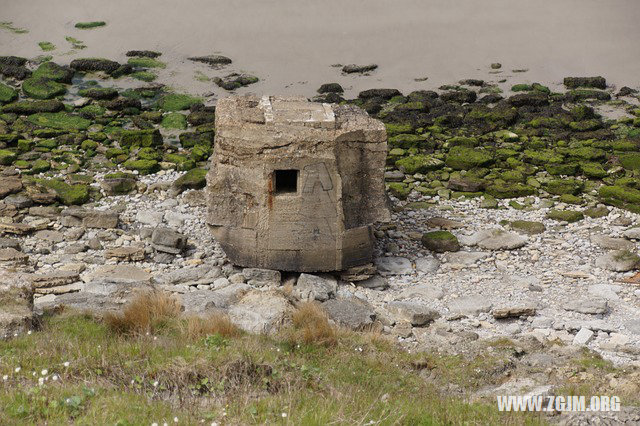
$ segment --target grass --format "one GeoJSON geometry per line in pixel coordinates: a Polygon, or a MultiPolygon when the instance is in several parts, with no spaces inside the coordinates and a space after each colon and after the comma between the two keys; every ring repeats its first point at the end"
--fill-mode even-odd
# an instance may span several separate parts
{"type": "Polygon", "coordinates": [[[138,71],[131,74],[129,75],[132,77],[138,80],[149,82],[154,81],[157,77],[154,73],[147,71],[138,71]]]}
{"type": "Polygon", "coordinates": [[[79,313],[67,312],[43,318],[40,331],[0,343],[0,376],[7,376],[0,390],[0,424],[131,424],[172,423],[177,416],[179,424],[211,423],[228,424],[420,424],[539,424],[539,418],[533,415],[500,412],[490,403],[469,403],[438,391],[434,385],[425,380],[415,366],[425,356],[399,350],[392,342],[376,334],[354,333],[335,329],[326,320],[326,314],[316,305],[303,303],[295,314],[293,328],[276,337],[241,333],[225,315],[217,313],[205,318],[183,317],[173,299],[158,293],[145,293],[118,314],[105,316],[103,320],[79,313]]]}

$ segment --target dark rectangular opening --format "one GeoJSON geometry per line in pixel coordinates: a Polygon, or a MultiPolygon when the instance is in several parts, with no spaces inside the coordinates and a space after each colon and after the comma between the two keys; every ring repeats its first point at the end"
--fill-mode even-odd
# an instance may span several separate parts
{"type": "Polygon", "coordinates": [[[274,170],[274,181],[275,193],[297,193],[298,178],[299,170],[274,170]]]}

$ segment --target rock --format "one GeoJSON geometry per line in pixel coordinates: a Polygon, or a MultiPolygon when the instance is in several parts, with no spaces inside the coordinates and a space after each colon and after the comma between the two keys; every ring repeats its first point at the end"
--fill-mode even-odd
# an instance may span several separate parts
{"type": "Polygon", "coordinates": [[[351,65],[346,65],[342,67],[342,72],[347,74],[356,73],[364,73],[372,71],[378,68],[377,64],[362,65],[350,64],[351,65]]]}
{"type": "Polygon", "coordinates": [[[448,307],[450,312],[455,315],[475,316],[482,313],[491,311],[492,303],[483,296],[479,295],[475,295],[473,296],[469,296],[456,299],[450,302],[448,307]]]}
{"type": "Polygon", "coordinates": [[[588,299],[574,299],[567,301],[564,305],[564,309],[569,311],[573,311],[585,314],[590,314],[594,315],[599,314],[604,314],[608,312],[609,308],[607,301],[603,299],[593,298],[588,299]]]}
{"type": "Polygon", "coordinates": [[[591,243],[605,249],[616,250],[625,250],[630,251],[635,250],[635,245],[633,242],[620,238],[615,238],[604,235],[597,235],[591,235],[590,239],[591,243]]]}
{"type": "Polygon", "coordinates": [[[129,57],[141,57],[156,58],[162,55],[161,54],[160,52],[145,50],[132,50],[127,52],[126,51],[126,56],[129,57]]]}
{"type": "Polygon", "coordinates": [[[26,265],[29,260],[29,256],[13,248],[9,247],[0,249],[0,264],[4,266],[15,266],[26,265]]]}
{"type": "Polygon", "coordinates": [[[372,264],[367,264],[363,265],[360,265],[348,268],[340,273],[340,277],[343,281],[352,282],[356,282],[368,279],[376,273],[376,267],[372,264]]]}
{"type": "Polygon", "coordinates": [[[432,274],[436,272],[440,266],[440,261],[430,255],[429,257],[420,257],[415,260],[416,270],[423,273],[428,274],[432,274]]]}
{"type": "Polygon", "coordinates": [[[137,183],[135,175],[129,173],[118,172],[105,175],[104,179],[100,184],[107,195],[124,195],[129,193],[136,189],[137,183]]]}
{"type": "Polygon", "coordinates": [[[73,69],[77,71],[90,72],[102,71],[108,74],[112,74],[120,68],[120,64],[117,62],[105,59],[97,58],[83,58],[81,59],[75,59],[71,61],[70,66],[73,69]]]}
{"type": "Polygon", "coordinates": [[[623,234],[625,238],[631,239],[640,240],[640,227],[635,227],[633,228],[627,229],[623,234]]]}
{"type": "Polygon", "coordinates": [[[190,189],[200,189],[205,187],[206,183],[206,176],[208,171],[204,169],[196,168],[191,170],[190,170],[179,178],[174,181],[173,186],[181,192],[190,189]]]}
{"type": "Polygon", "coordinates": [[[599,284],[589,286],[588,292],[599,298],[610,300],[619,300],[618,292],[622,291],[622,286],[617,285],[599,284]]]}
{"type": "Polygon", "coordinates": [[[294,292],[294,294],[301,300],[308,301],[317,300],[322,302],[334,297],[337,290],[337,280],[332,277],[324,277],[304,273],[299,276],[294,292]]]}
{"type": "Polygon", "coordinates": [[[156,227],[153,232],[151,240],[154,248],[158,251],[173,254],[179,254],[186,247],[187,241],[187,236],[170,229],[161,227],[156,227]]]}
{"type": "Polygon", "coordinates": [[[440,314],[434,309],[429,308],[425,305],[413,302],[405,302],[397,301],[387,303],[385,306],[388,311],[395,315],[396,319],[396,322],[406,321],[417,327],[423,326],[432,321],[440,317],[440,314]]]}
{"type": "Polygon", "coordinates": [[[19,240],[14,239],[10,238],[0,237],[0,249],[7,248],[12,248],[18,251],[21,251],[21,245],[19,240]]]}
{"type": "Polygon", "coordinates": [[[247,74],[231,73],[223,78],[217,77],[213,77],[213,82],[218,86],[228,91],[232,91],[245,86],[256,83],[259,81],[258,77],[251,75],[247,74]]]}
{"type": "Polygon", "coordinates": [[[341,298],[336,299],[332,299],[322,304],[330,319],[336,323],[352,330],[362,330],[371,326],[376,318],[376,314],[370,304],[357,298],[351,298],[347,299],[341,298]]]}
{"type": "Polygon", "coordinates": [[[528,235],[533,235],[540,234],[545,232],[546,228],[544,224],[540,222],[520,220],[510,222],[510,226],[513,230],[524,233],[528,235]]]}
{"type": "Polygon", "coordinates": [[[32,328],[34,320],[33,311],[33,288],[27,277],[23,274],[15,273],[0,269],[0,338],[5,338],[26,332],[32,328]]]}
{"type": "Polygon", "coordinates": [[[458,240],[455,235],[447,231],[434,231],[423,234],[421,240],[423,245],[428,249],[437,253],[442,253],[450,251],[458,251],[460,247],[458,240]]]}
{"type": "Polygon", "coordinates": [[[463,228],[464,224],[459,221],[448,219],[440,217],[433,217],[426,220],[426,225],[430,228],[438,228],[446,230],[456,229],[463,228]]]}
{"type": "Polygon", "coordinates": [[[164,212],[155,210],[141,210],[136,213],[136,221],[146,225],[156,226],[162,223],[164,215],[164,212]]]}
{"type": "Polygon", "coordinates": [[[606,89],[606,78],[600,76],[596,77],[564,77],[564,85],[568,88],[573,89],[581,87],[595,88],[600,89],[606,89]]]}
{"type": "Polygon", "coordinates": [[[104,256],[108,259],[111,258],[117,259],[119,261],[131,262],[144,260],[145,256],[144,248],[140,247],[118,247],[116,248],[112,248],[105,250],[104,256]]]}
{"type": "Polygon", "coordinates": [[[559,210],[553,209],[547,213],[547,217],[554,220],[561,221],[565,221],[569,223],[573,223],[584,219],[584,214],[579,211],[563,210],[559,210]]]}
{"type": "Polygon", "coordinates": [[[448,253],[445,257],[445,261],[452,266],[457,266],[468,267],[474,265],[479,261],[490,256],[490,253],[484,252],[472,252],[460,251],[453,253],[448,253]]]}
{"type": "Polygon", "coordinates": [[[180,301],[186,313],[206,314],[216,310],[222,310],[227,309],[241,298],[243,294],[251,289],[250,285],[242,284],[232,284],[221,289],[213,291],[209,290],[199,290],[186,292],[180,296],[180,301]]]}
{"type": "Polygon", "coordinates": [[[355,283],[357,287],[379,290],[383,290],[389,287],[389,285],[386,279],[380,276],[374,276],[365,280],[359,281],[355,283]]]}
{"type": "Polygon", "coordinates": [[[439,300],[444,296],[444,292],[440,286],[436,284],[419,284],[417,285],[413,285],[403,289],[401,293],[401,298],[406,299],[419,298],[425,300],[439,300]]]}
{"type": "Polygon", "coordinates": [[[242,297],[235,305],[231,306],[228,312],[231,321],[236,325],[247,332],[259,334],[272,334],[276,333],[288,322],[293,311],[293,307],[287,299],[281,294],[275,291],[267,291],[251,290],[242,297]]]}
{"type": "Polygon", "coordinates": [[[17,235],[26,235],[32,233],[36,228],[31,225],[23,223],[0,223],[0,232],[17,235]]]}
{"type": "Polygon", "coordinates": [[[279,271],[275,270],[256,268],[243,268],[242,273],[246,279],[248,284],[254,286],[260,287],[265,286],[280,286],[281,282],[281,275],[279,271]]]}
{"type": "Polygon", "coordinates": [[[619,272],[624,272],[636,269],[640,261],[640,257],[634,253],[624,250],[616,250],[618,251],[613,251],[601,256],[596,259],[596,267],[603,269],[619,272]]]}
{"type": "Polygon", "coordinates": [[[472,246],[477,245],[483,248],[491,250],[511,250],[524,246],[528,240],[527,238],[516,233],[509,232],[499,229],[489,229],[485,230],[479,231],[469,237],[461,238],[462,244],[472,246]]]}
{"type": "Polygon", "coordinates": [[[536,307],[532,305],[524,305],[520,306],[499,307],[492,310],[492,314],[495,319],[501,319],[517,317],[526,316],[534,316],[536,313],[536,307]]]}
{"type": "Polygon", "coordinates": [[[28,277],[34,289],[39,289],[61,286],[74,283],[80,281],[80,277],[78,273],[71,271],[55,271],[43,274],[32,274],[28,277]]]}
{"type": "Polygon", "coordinates": [[[20,192],[23,187],[21,178],[17,177],[2,177],[0,180],[0,198],[4,198],[8,195],[20,192]]]}
{"type": "Polygon", "coordinates": [[[326,83],[321,85],[317,92],[321,94],[328,93],[342,93],[345,91],[344,90],[340,84],[336,83],[326,83]]]}
{"type": "Polygon", "coordinates": [[[375,259],[376,266],[381,275],[404,275],[413,273],[413,269],[410,260],[406,258],[402,257],[380,257],[375,259]]]}
{"type": "Polygon", "coordinates": [[[583,327],[579,331],[576,335],[573,340],[573,344],[576,345],[585,345],[593,338],[594,332],[588,329],[583,327]]]}
{"type": "Polygon", "coordinates": [[[84,227],[89,228],[106,229],[110,229],[117,228],[119,220],[119,214],[114,212],[108,211],[99,211],[95,210],[87,213],[83,218],[82,223],[84,227]]]}
{"type": "Polygon", "coordinates": [[[225,56],[213,54],[211,55],[202,56],[194,57],[189,57],[188,59],[195,62],[205,63],[206,64],[218,68],[232,63],[231,59],[225,56]]]}
{"type": "Polygon", "coordinates": [[[101,265],[93,271],[82,276],[82,280],[85,282],[89,282],[101,280],[107,282],[119,283],[144,282],[149,283],[151,279],[151,275],[146,271],[137,266],[129,265],[101,265]]]}

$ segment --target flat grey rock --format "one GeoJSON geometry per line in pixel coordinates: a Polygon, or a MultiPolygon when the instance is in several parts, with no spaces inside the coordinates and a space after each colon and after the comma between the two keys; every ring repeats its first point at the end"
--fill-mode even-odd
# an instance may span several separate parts
{"type": "Polygon", "coordinates": [[[348,299],[340,298],[338,299],[332,299],[322,304],[323,307],[331,319],[338,324],[353,330],[361,330],[371,325],[376,318],[375,310],[368,303],[357,298],[350,298],[348,299]]]}
{"type": "Polygon", "coordinates": [[[432,256],[426,257],[420,257],[415,260],[416,270],[423,273],[428,274],[433,274],[439,269],[440,265],[440,261],[432,256]]]}
{"type": "Polygon", "coordinates": [[[585,314],[589,314],[593,315],[598,314],[602,314],[607,313],[609,309],[607,301],[603,299],[595,298],[590,298],[588,299],[574,299],[570,300],[564,304],[564,309],[569,311],[573,311],[585,314]]]}
{"type": "Polygon", "coordinates": [[[393,301],[386,304],[386,309],[393,314],[397,322],[408,322],[415,326],[422,326],[440,317],[438,311],[420,303],[412,302],[393,301]]]}
{"type": "Polygon", "coordinates": [[[458,252],[447,253],[445,256],[445,261],[451,264],[465,266],[471,266],[475,264],[479,261],[490,256],[492,253],[484,252],[470,252],[460,251],[458,252]]]}
{"type": "Polygon", "coordinates": [[[617,250],[604,254],[596,259],[596,267],[617,272],[625,272],[636,269],[640,263],[640,258],[637,254],[624,250],[617,250]]]}
{"type": "Polygon", "coordinates": [[[476,295],[472,296],[469,296],[456,299],[450,302],[448,307],[451,313],[459,315],[475,316],[481,313],[490,311],[492,307],[492,303],[484,296],[480,295],[476,295]]]}
{"type": "Polygon", "coordinates": [[[635,250],[635,243],[625,239],[621,238],[616,238],[604,235],[596,234],[590,236],[590,242],[602,248],[612,250],[635,250]]]}
{"type": "Polygon", "coordinates": [[[406,258],[402,257],[380,257],[375,259],[375,263],[377,267],[379,272],[383,275],[404,275],[413,273],[413,268],[410,260],[406,258]]]}
{"type": "Polygon", "coordinates": [[[436,284],[428,284],[424,283],[426,284],[421,284],[408,286],[402,290],[401,295],[402,298],[407,299],[418,298],[426,300],[439,300],[444,296],[444,292],[440,286],[436,284]]]}
{"type": "Polygon", "coordinates": [[[299,277],[294,290],[294,294],[301,300],[308,301],[316,300],[322,302],[334,297],[337,290],[337,281],[335,278],[328,276],[321,276],[303,273],[299,277]]]}

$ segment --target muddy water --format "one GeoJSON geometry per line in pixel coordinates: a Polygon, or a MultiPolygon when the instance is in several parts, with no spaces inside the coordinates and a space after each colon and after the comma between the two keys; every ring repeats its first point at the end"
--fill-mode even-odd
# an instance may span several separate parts
{"type": "Polygon", "coordinates": [[[242,90],[251,92],[312,95],[320,84],[335,81],[347,88],[349,95],[370,87],[393,87],[404,91],[435,87],[464,78],[481,78],[491,81],[508,80],[502,84],[537,81],[554,85],[568,75],[603,75],[613,84],[639,87],[640,80],[640,0],[228,0],[0,0],[0,21],[12,21],[15,26],[29,29],[28,34],[16,34],[0,29],[0,54],[14,54],[32,57],[42,54],[36,42],[49,41],[59,47],[52,53],[57,62],[66,63],[76,57],[99,56],[124,61],[126,51],[132,49],[160,50],[168,67],[159,72],[161,82],[195,93],[222,96],[226,93],[209,82],[198,81],[195,76],[198,71],[210,77],[233,71],[245,71],[260,76],[261,82],[242,90]],[[191,63],[186,57],[220,52],[235,61],[226,70],[215,71],[205,65],[191,63]],[[379,69],[367,76],[345,76],[331,64],[378,63],[379,69]],[[107,20],[107,27],[88,30],[74,29],[75,21],[107,20]],[[86,49],[72,53],[64,36],[76,37],[88,45],[86,49]],[[503,63],[502,73],[490,74],[491,62],[503,63]],[[513,73],[512,69],[529,69],[526,73],[513,73]]]}

